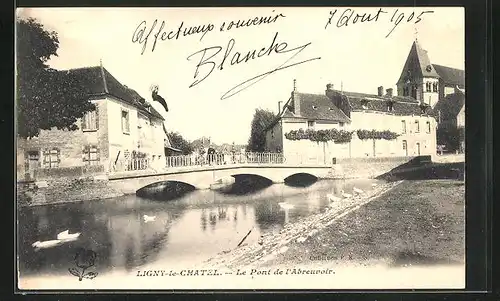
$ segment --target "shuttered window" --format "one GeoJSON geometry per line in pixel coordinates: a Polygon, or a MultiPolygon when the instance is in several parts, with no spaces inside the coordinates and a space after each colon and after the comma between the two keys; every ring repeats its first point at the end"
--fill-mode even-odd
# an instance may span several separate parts
{"type": "Polygon", "coordinates": [[[51,149],[48,149],[43,151],[43,168],[55,168],[59,167],[60,161],[60,153],[59,149],[55,148],[51,149]]]}
{"type": "Polygon", "coordinates": [[[82,130],[85,131],[93,131],[98,130],[99,126],[99,122],[98,117],[99,117],[97,104],[96,109],[93,111],[87,112],[82,119],[82,130]]]}
{"type": "Polygon", "coordinates": [[[82,157],[83,161],[88,165],[97,165],[100,159],[99,156],[99,150],[97,146],[93,145],[88,145],[83,148],[82,157]]]}

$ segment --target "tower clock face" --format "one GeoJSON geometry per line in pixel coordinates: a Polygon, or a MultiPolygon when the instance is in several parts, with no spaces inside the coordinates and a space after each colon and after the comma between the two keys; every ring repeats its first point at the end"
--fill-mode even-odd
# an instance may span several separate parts
{"type": "Polygon", "coordinates": [[[431,70],[432,72],[432,67],[433,66],[429,65],[426,67],[426,71],[430,72],[431,70]]]}

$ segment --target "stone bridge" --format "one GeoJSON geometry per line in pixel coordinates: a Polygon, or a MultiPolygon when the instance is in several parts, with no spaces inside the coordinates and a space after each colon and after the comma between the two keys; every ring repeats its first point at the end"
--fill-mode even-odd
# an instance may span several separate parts
{"type": "Polygon", "coordinates": [[[125,194],[134,194],[140,189],[155,183],[170,181],[182,182],[190,185],[198,189],[209,189],[211,185],[231,176],[246,175],[253,175],[263,177],[268,179],[274,183],[282,183],[291,176],[298,174],[308,174],[320,179],[326,179],[335,177],[331,166],[319,165],[302,165],[296,166],[269,164],[240,164],[242,165],[222,166],[188,167],[184,168],[176,168],[159,172],[141,171],[115,173],[108,175],[109,184],[111,187],[125,194]]]}

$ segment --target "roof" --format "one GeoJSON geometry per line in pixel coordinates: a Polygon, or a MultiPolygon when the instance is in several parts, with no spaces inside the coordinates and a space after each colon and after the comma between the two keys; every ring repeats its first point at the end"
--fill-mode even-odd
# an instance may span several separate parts
{"type": "MultiPolygon", "coordinates": [[[[320,120],[327,120],[339,122],[349,123],[350,119],[336,106],[335,106],[330,98],[323,94],[295,93],[300,99],[300,112],[299,117],[307,119],[320,120]]],[[[288,115],[292,114],[287,110],[288,115]]],[[[293,106],[293,99],[292,104],[293,106]]]]}
{"type": "Polygon", "coordinates": [[[465,94],[458,90],[457,92],[447,95],[443,98],[438,101],[432,111],[433,111],[432,115],[438,118],[439,114],[438,112],[441,111],[441,120],[446,121],[446,120],[455,119],[465,104],[465,94]]]}
{"type": "Polygon", "coordinates": [[[434,67],[441,78],[445,83],[446,84],[453,85],[457,85],[461,87],[465,87],[465,71],[463,70],[449,67],[435,64],[433,64],[434,67]]]}
{"type": "Polygon", "coordinates": [[[421,114],[420,103],[416,100],[410,97],[394,96],[390,98],[385,96],[381,96],[370,94],[361,93],[353,92],[345,92],[335,91],[347,96],[349,102],[352,110],[361,110],[383,112],[388,112],[387,108],[387,104],[388,100],[393,100],[393,110],[389,113],[396,115],[417,115],[421,114]]]}
{"type": "Polygon", "coordinates": [[[439,75],[433,67],[428,56],[427,51],[422,48],[416,40],[415,40],[408,55],[407,59],[401,73],[398,83],[404,82],[409,78],[417,78],[430,77],[439,78],[439,75]]]}
{"type": "Polygon", "coordinates": [[[134,90],[122,84],[102,66],[96,66],[92,67],[86,67],[59,71],[75,77],[76,80],[89,96],[104,95],[111,95],[135,107],[145,114],[164,120],[161,114],[157,111],[140,95],[134,90]]]}
{"type": "MultiPolygon", "coordinates": [[[[271,124],[264,129],[266,131],[273,127],[280,119],[285,118],[310,119],[317,120],[329,120],[350,123],[351,119],[338,108],[328,96],[320,94],[296,93],[300,98],[300,115],[292,113],[288,108],[294,106],[292,97],[285,105],[284,110],[275,118],[271,124]]],[[[409,115],[419,115],[423,113],[419,102],[411,97],[395,96],[390,97],[371,94],[333,90],[334,94],[346,97],[352,110],[357,111],[371,111],[388,113],[388,102],[390,99],[393,103],[393,109],[390,113],[394,115],[398,115],[402,116],[409,115]]]]}

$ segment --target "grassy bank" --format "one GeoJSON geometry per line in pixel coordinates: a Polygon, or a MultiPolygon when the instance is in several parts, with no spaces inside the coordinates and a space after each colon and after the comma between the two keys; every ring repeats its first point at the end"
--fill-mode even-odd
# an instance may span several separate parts
{"type": "MultiPolygon", "coordinates": [[[[302,243],[293,242],[287,251],[265,265],[303,263],[321,261],[334,261],[360,263],[382,260],[390,265],[397,266],[429,264],[444,264],[463,263],[465,259],[464,239],[465,235],[464,222],[465,215],[464,208],[465,194],[463,181],[444,179],[422,180],[405,181],[377,199],[365,205],[358,210],[345,216],[302,243]]],[[[430,171],[422,171],[426,174],[430,171]]]]}

